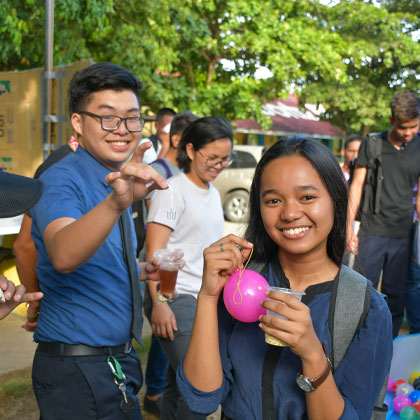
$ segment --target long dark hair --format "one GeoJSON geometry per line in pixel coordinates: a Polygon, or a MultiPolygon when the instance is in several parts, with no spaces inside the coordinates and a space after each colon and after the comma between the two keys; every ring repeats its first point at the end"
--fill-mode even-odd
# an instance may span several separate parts
{"type": "Polygon", "coordinates": [[[186,128],[183,133],[178,148],[178,155],[177,160],[180,168],[186,173],[190,172],[191,161],[187,154],[186,149],[187,144],[192,143],[194,150],[198,151],[207,144],[220,139],[227,138],[232,142],[233,140],[233,132],[230,123],[226,120],[219,117],[211,116],[197,119],[189,125],[186,128]]]}
{"type": "Polygon", "coordinates": [[[334,223],[327,240],[327,255],[339,266],[345,251],[347,203],[348,198],[346,184],[340,166],[331,151],[320,142],[300,137],[291,137],[275,144],[264,153],[256,168],[250,192],[250,221],[244,237],[254,244],[253,260],[262,261],[269,261],[277,254],[278,246],[267,233],[263,224],[260,208],[260,196],[261,178],[266,165],[273,160],[280,157],[297,155],[306,158],[312,165],[319,175],[327,189],[333,202],[334,210],[334,223]]]}

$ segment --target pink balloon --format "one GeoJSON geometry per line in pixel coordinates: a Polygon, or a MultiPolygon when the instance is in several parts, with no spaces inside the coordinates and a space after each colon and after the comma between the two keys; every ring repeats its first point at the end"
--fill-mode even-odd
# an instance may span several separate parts
{"type": "Polygon", "coordinates": [[[387,388],[387,392],[389,392],[389,391],[393,390],[393,388],[394,382],[391,376],[389,376],[388,381],[387,388]]]}
{"type": "Polygon", "coordinates": [[[258,273],[252,270],[242,270],[241,278],[239,280],[240,271],[238,268],[228,280],[224,288],[223,297],[225,306],[231,316],[242,322],[254,322],[258,321],[260,315],[265,315],[267,310],[260,306],[260,302],[266,299],[265,293],[268,283],[265,278],[258,273]]]}
{"type": "Polygon", "coordinates": [[[411,401],[407,396],[403,395],[399,395],[393,400],[393,404],[394,412],[395,410],[398,414],[404,407],[411,406],[412,406],[412,402],[411,401]]]}

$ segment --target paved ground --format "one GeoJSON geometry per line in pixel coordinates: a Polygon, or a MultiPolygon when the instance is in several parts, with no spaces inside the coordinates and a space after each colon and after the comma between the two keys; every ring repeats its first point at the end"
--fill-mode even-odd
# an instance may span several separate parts
{"type": "MultiPolygon", "coordinates": [[[[37,345],[33,342],[33,335],[20,328],[24,321],[24,317],[14,313],[13,313],[6,318],[0,321],[0,375],[11,371],[20,369],[31,366],[33,357],[37,345]]],[[[145,317],[143,329],[143,335],[151,334],[150,324],[145,317]]]]}
{"type": "Polygon", "coordinates": [[[24,322],[24,318],[21,316],[13,313],[6,318],[0,321],[0,374],[6,373],[15,370],[21,369],[31,365],[36,346],[32,339],[32,334],[27,332],[20,327],[24,322]]]}

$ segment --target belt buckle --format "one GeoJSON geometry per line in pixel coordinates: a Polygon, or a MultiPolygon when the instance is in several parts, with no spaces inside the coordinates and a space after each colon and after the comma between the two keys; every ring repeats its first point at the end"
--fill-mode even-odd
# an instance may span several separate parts
{"type": "Polygon", "coordinates": [[[123,354],[127,354],[131,352],[131,347],[132,349],[131,342],[126,342],[128,343],[125,343],[123,352],[125,353],[123,354]]]}

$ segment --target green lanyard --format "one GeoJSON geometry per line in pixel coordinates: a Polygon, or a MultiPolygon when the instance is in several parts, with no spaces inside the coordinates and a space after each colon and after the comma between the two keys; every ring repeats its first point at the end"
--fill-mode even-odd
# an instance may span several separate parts
{"type": "Polygon", "coordinates": [[[115,379],[116,383],[125,382],[126,378],[125,374],[123,372],[121,366],[118,361],[114,356],[108,356],[107,359],[107,363],[110,368],[111,371],[115,377],[115,379]]]}

